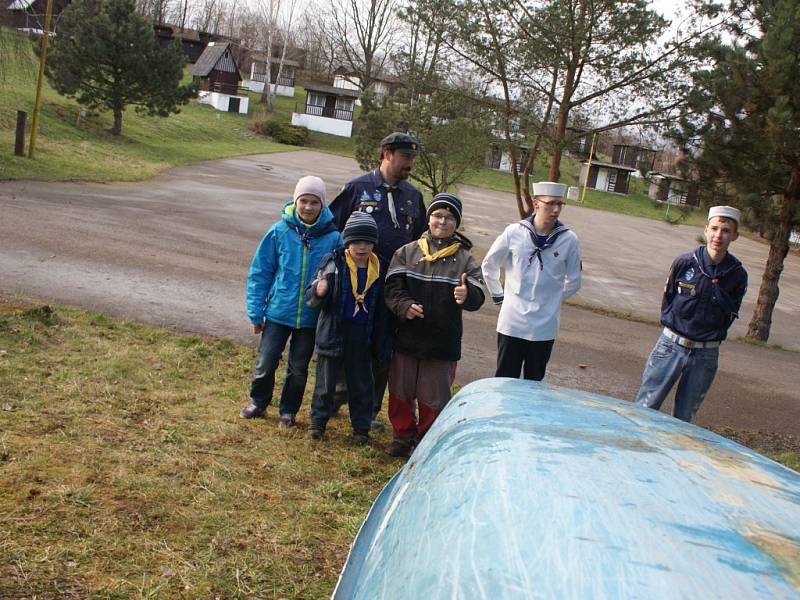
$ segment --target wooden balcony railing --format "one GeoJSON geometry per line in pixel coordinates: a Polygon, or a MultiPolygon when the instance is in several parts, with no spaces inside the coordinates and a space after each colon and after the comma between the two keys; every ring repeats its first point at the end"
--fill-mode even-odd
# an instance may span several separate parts
{"type": "Polygon", "coordinates": [[[353,121],[353,110],[348,110],[311,105],[306,105],[306,114],[348,121],[353,121]]]}

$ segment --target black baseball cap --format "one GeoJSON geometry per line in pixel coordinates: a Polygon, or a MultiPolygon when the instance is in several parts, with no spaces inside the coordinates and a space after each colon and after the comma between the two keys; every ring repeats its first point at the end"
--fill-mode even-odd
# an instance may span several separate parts
{"type": "Polygon", "coordinates": [[[381,148],[396,150],[401,150],[409,153],[416,154],[419,150],[419,143],[416,138],[409,134],[400,132],[393,132],[385,137],[381,142],[381,148]]]}

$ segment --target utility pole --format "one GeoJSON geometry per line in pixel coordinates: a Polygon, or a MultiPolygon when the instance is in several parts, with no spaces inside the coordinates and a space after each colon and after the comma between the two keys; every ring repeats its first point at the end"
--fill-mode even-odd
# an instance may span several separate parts
{"type": "Polygon", "coordinates": [[[591,163],[593,156],[597,134],[598,133],[593,133],[591,145],[589,155],[587,161],[587,168],[583,185],[579,202],[582,204],[585,202],[585,198],[588,182],[589,176],[591,169],[591,163]]]}
{"type": "Polygon", "coordinates": [[[53,7],[53,0],[48,0],[47,3],[44,27],[41,43],[39,71],[37,83],[37,88],[31,128],[31,134],[28,157],[32,160],[35,156],[35,149],[41,102],[41,95],[43,83],[47,48],[49,36],[49,30],[53,7]]]}

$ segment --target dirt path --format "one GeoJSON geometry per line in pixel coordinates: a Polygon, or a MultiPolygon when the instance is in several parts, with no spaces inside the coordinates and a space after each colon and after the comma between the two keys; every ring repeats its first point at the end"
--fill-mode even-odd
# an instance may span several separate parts
{"type": "MultiPolygon", "coordinates": [[[[255,343],[244,312],[244,280],[253,250],[269,224],[275,221],[298,176],[314,172],[326,180],[331,195],[358,170],[350,159],[303,151],[209,162],[176,169],[145,183],[103,184],[0,182],[0,293],[21,293],[150,323],[255,343]]],[[[665,273],[674,256],[697,245],[698,227],[678,226],[572,206],[564,210],[563,219],[579,236],[584,260],[584,283],[578,300],[656,320],[665,273]]],[[[720,372],[697,420],[700,425],[764,430],[800,435],[800,354],[726,342],[722,349],[720,372]]],[[[566,307],[547,381],[629,399],[634,395],[645,359],[658,334],[657,326],[604,317],[575,307],[566,307]]],[[[465,206],[465,229],[480,256],[514,213],[511,195],[469,187],[461,190],[465,206]]],[[[493,374],[496,308],[489,306],[467,317],[463,359],[459,367],[459,383],[493,374]]],[[[773,320],[773,342],[800,349],[800,262],[795,256],[788,258],[781,282],[781,296],[773,320]]],[[[766,247],[742,238],[732,248],[748,269],[751,283],[742,312],[744,318],[733,327],[732,335],[742,335],[750,316],[766,256],[766,247]]]]}

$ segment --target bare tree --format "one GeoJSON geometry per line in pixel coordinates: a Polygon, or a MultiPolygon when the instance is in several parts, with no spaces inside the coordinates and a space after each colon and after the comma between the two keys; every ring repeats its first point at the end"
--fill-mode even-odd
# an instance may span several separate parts
{"type": "Polygon", "coordinates": [[[396,25],[395,0],[333,0],[326,14],[323,32],[342,60],[344,66],[358,77],[358,85],[361,90],[366,90],[383,70],[385,63],[393,49],[396,25]]]}

